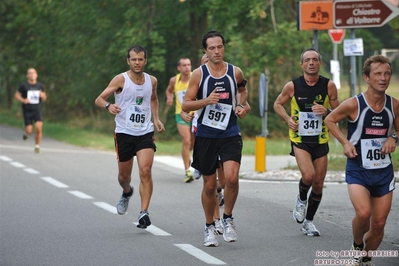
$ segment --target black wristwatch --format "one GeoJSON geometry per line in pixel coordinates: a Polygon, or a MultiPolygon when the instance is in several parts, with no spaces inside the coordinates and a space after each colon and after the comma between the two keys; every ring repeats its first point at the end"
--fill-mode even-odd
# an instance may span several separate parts
{"type": "Polygon", "coordinates": [[[392,134],[391,133],[390,137],[394,138],[396,143],[398,143],[399,141],[399,139],[396,133],[396,132],[392,134]]]}
{"type": "Polygon", "coordinates": [[[105,106],[105,109],[108,110],[110,105],[111,105],[111,103],[107,103],[105,106]]]}

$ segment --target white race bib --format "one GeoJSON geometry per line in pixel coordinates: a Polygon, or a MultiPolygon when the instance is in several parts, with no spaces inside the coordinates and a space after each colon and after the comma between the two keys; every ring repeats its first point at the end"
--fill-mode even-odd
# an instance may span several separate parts
{"type": "Polygon", "coordinates": [[[147,122],[150,117],[150,109],[149,107],[145,108],[143,108],[137,105],[131,105],[127,108],[129,109],[126,111],[126,127],[129,128],[139,129],[143,127],[147,124],[147,122]]]}
{"type": "Polygon", "coordinates": [[[31,105],[32,104],[39,104],[40,100],[40,90],[28,90],[27,93],[27,97],[29,100],[31,105]]]}
{"type": "Polygon", "coordinates": [[[322,131],[322,116],[318,115],[313,112],[299,112],[299,125],[298,132],[300,136],[312,136],[319,135],[322,131]]]}
{"type": "Polygon", "coordinates": [[[375,139],[361,139],[361,149],[362,163],[364,168],[369,169],[375,169],[384,168],[388,166],[391,162],[390,157],[388,154],[381,154],[381,150],[384,144],[387,139],[385,138],[377,138],[375,139]]]}
{"type": "Polygon", "coordinates": [[[210,127],[222,130],[224,130],[227,128],[230,118],[231,111],[232,107],[231,105],[220,103],[215,104],[206,106],[203,117],[202,124],[206,125],[210,127]]]}

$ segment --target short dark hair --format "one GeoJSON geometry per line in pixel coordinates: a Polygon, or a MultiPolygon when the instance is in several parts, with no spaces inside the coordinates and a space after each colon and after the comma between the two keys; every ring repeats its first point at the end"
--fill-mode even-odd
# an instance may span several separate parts
{"type": "Polygon", "coordinates": [[[317,53],[319,58],[320,63],[322,61],[322,57],[318,50],[317,50],[313,48],[308,48],[304,50],[303,50],[300,56],[300,62],[303,63],[303,56],[305,52],[309,51],[313,51],[317,53]]]}
{"type": "Polygon", "coordinates": [[[177,66],[180,66],[181,62],[181,60],[190,60],[190,59],[186,57],[183,57],[179,59],[177,63],[177,66]]]}
{"type": "Polygon", "coordinates": [[[366,59],[363,66],[362,73],[368,77],[370,76],[371,66],[372,63],[388,64],[390,67],[392,72],[392,64],[389,58],[386,57],[382,55],[374,55],[366,59]]]}
{"type": "Polygon", "coordinates": [[[144,58],[147,59],[147,52],[145,48],[143,46],[139,45],[136,45],[132,46],[128,49],[127,54],[127,58],[130,58],[130,52],[133,51],[138,54],[138,53],[143,52],[144,54],[144,58]]]}
{"type": "Polygon", "coordinates": [[[209,31],[203,36],[202,43],[202,47],[203,49],[207,49],[207,39],[209,38],[216,37],[220,37],[222,40],[223,45],[225,45],[225,41],[223,35],[219,32],[214,29],[213,29],[209,31]]]}

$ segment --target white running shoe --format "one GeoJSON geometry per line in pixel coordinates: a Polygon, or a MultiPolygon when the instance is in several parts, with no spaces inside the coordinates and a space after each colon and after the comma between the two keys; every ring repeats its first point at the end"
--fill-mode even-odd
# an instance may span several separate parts
{"type": "Polygon", "coordinates": [[[320,236],[320,232],[317,230],[312,221],[306,220],[305,220],[303,224],[303,225],[302,229],[301,229],[303,233],[309,236],[320,236]]]}
{"type": "Polygon", "coordinates": [[[218,234],[221,235],[223,234],[223,228],[222,221],[219,219],[215,219],[215,228],[218,234]]]}
{"type": "Polygon", "coordinates": [[[216,247],[219,245],[218,241],[216,237],[217,233],[215,228],[216,227],[212,225],[208,227],[205,227],[204,236],[204,246],[211,247],[216,247]]]}
{"type": "Polygon", "coordinates": [[[131,190],[131,192],[129,196],[127,197],[121,196],[117,204],[117,213],[121,215],[125,214],[128,208],[128,206],[130,198],[133,194],[134,190],[133,186],[130,186],[131,190]]]}
{"type": "Polygon", "coordinates": [[[355,248],[353,244],[352,243],[351,251],[354,252],[353,256],[351,256],[352,262],[352,264],[350,265],[357,266],[361,266],[365,265],[362,261],[362,250],[359,248],[355,248]]]}
{"type": "Polygon", "coordinates": [[[303,222],[305,218],[305,213],[307,201],[301,201],[298,194],[296,202],[296,204],[293,210],[293,217],[296,221],[298,223],[303,223],[303,222]]]}
{"type": "Polygon", "coordinates": [[[222,191],[221,191],[217,193],[217,196],[219,201],[219,205],[220,207],[224,205],[224,196],[222,191]]]}
{"type": "Polygon", "coordinates": [[[226,242],[233,242],[237,241],[237,234],[234,223],[233,218],[222,219],[223,223],[223,229],[224,229],[223,233],[223,237],[226,242]]]}

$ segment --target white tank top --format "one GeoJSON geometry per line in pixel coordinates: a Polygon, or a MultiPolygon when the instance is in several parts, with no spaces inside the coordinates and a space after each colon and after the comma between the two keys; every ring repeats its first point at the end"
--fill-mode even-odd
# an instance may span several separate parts
{"type": "Polygon", "coordinates": [[[122,110],[115,117],[116,126],[115,131],[117,133],[123,133],[136,136],[141,136],[154,131],[154,126],[151,120],[151,107],[152,85],[150,76],[146,73],[144,73],[145,80],[143,85],[137,85],[133,83],[127,73],[127,72],[122,73],[125,80],[122,92],[118,94],[114,93],[115,102],[122,110]]]}

